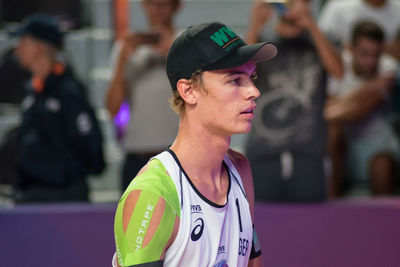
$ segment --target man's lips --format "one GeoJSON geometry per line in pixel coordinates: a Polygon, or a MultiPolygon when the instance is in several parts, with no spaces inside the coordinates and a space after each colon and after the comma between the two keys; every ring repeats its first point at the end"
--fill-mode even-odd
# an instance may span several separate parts
{"type": "Polygon", "coordinates": [[[255,109],[255,106],[251,107],[240,113],[243,114],[249,114],[249,113],[253,114],[255,109]]]}

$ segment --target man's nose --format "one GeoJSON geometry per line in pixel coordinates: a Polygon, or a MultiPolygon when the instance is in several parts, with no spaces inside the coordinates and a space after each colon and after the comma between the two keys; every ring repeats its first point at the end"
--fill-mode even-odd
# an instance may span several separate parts
{"type": "Polygon", "coordinates": [[[259,97],[260,96],[260,92],[257,87],[256,87],[252,81],[249,83],[248,94],[248,98],[253,99],[255,99],[259,97]]]}

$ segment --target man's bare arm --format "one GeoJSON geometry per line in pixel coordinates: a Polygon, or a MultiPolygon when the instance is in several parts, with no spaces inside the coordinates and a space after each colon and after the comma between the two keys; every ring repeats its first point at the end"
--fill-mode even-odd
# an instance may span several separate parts
{"type": "Polygon", "coordinates": [[[326,103],[324,114],[325,118],[330,122],[335,123],[347,123],[359,120],[366,116],[382,103],[389,93],[393,86],[394,82],[393,76],[381,76],[367,82],[344,98],[330,97],[326,103]]]}

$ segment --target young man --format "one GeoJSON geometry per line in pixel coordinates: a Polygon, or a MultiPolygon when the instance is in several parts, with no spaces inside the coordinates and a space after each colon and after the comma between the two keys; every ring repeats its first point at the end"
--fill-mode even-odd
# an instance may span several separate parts
{"type": "Polygon", "coordinates": [[[125,158],[122,170],[122,192],[126,189],[132,179],[147,162],[151,157],[165,150],[173,141],[178,130],[178,116],[169,108],[168,103],[165,99],[170,97],[169,84],[165,71],[166,56],[173,41],[178,35],[173,23],[181,4],[181,0],[141,0],[142,6],[149,28],[147,34],[136,32],[127,33],[125,37],[117,41],[112,53],[113,73],[107,93],[106,101],[108,110],[112,116],[116,116],[124,102],[128,103],[130,118],[128,122],[124,121],[126,129],[120,138],[125,154],[125,158]]]}
{"type": "Polygon", "coordinates": [[[391,92],[395,80],[397,65],[394,59],[383,53],[384,45],[384,32],[376,23],[369,21],[360,21],[354,28],[350,50],[344,51],[343,56],[345,67],[345,75],[342,80],[331,79],[328,89],[329,96],[325,110],[325,116],[330,124],[330,150],[333,161],[333,185],[332,192],[334,197],[343,193],[344,185],[351,189],[359,189],[365,187],[369,189],[373,195],[393,194],[395,186],[395,172],[400,150],[398,139],[385,112],[389,106],[391,92]],[[344,137],[345,153],[341,150],[341,143],[344,137]],[[349,166],[348,171],[344,172],[344,162],[349,166]]]}
{"type": "Polygon", "coordinates": [[[254,99],[259,96],[259,92],[252,82],[256,62],[267,60],[275,56],[277,52],[275,45],[268,43],[260,43],[249,46],[229,28],[222,23],[208,23],[191,27],[178,37],[172,45],[167,58],[167,74],[173,90],[172,105],[180,116],[179,132],[170,149],[158,155],[149,162],[132,182],[120,200],[115,217],[115,234],[118,262],[118,266],[130,266],[138,264],[147,266],[262,266],[261,251],[253,228],[254,218],[253,187],[250,166],[245,157],[229,148],[232,135],[250,131],[255,105],[254,99]]]}

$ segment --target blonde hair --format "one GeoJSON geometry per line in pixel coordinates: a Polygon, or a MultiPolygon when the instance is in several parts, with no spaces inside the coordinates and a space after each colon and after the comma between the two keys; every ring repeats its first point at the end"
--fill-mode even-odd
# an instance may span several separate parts
{"type": "MultiPolygon", "coordinates": [[[[173,110],[179,115],[183,114],[185,110],[185,102],[181,96],[178,90],[173,90],[173,94],[169,100],[170,105],[173,110]]],[[[193,84],[196,89],[199,88],[207,92],[203,85],[202,75],[203,71],[199,70],[197,70],[192,74],[190,79],[189,80],[191,84],[193,84]]]]}

